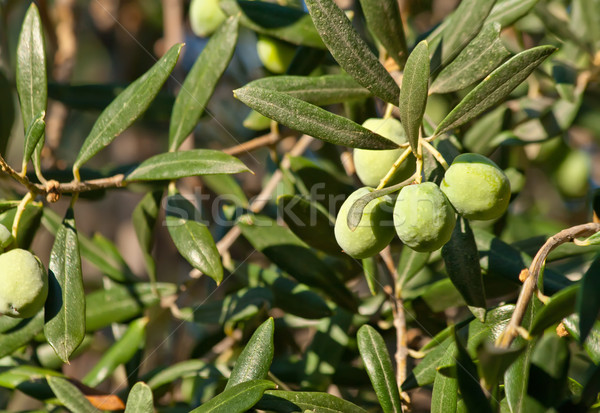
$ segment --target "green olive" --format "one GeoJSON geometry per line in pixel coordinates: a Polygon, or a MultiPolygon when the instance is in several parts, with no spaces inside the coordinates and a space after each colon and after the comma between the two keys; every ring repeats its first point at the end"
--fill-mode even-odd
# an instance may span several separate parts
{"type": "MultiPolygon", "coordinates": [[[[353,156],[356,172],[360,180],[363,184],[368,186],[377,187],[380,181],[387,173],[405,149],[381,150],[354,149],[353,156]]],[[[393,118],[382,119],[376,118],[369,118],[363,124],[364,127],[400,145],[407,142],[404,129],[401,123],[397,120],[393,118]]],[[[407,179],[415,172],[415,157],[411,154],[403,163],[392,177],[388,184],[395,184],[407,179]]]]}
{"type": "Polygon", "coordinates": [[[397,234],[403,243],[418,252],[434,251],[440,248],[450,240],[456,221],[455,212],[442,191],[434,183],[427,182],[420,184],[406,186],[400,192],[396,201],[394,211],[394,222],[397,234]]]}
{"type": "Polygon", "coordinates": [[[488,220],[500,217],[507,209],[511,194],[510,182],[502,170],[492,161],[483,155],[472,153],[466,153],[456,157],[446,172],[440,187],[458,213],[467,219],[478,220],[488,220]]]}
{"type": "Polygon", "coordinates": [[[48,291],[48,279],[47,274],[40,260],[28,251],[21,249],[14,249],[0,255],[0,313],[11,317],[20,318],[29,318],[34,316],[43,307],[47,297],[48,291]]]}
{"type": "Polygon", "coordinates": [[[269,36],[259,35],[257,42],[257,52],[260,60],[266,69],[274,73],[279,74],[285,73],[293,58],[295,53],[295,47],[290,44],[269,36]]]}
{"type": "Polygon", "coordinates": [[[583,197],[587,194],[589,187],[589,182],[591,171],[590,155],[584,151],[580,150],[570,150],[558,167],[554,172],[555,182],[561,194],[568,198],[578,198],[583,197]]]}
{"type": "Polygon", "coordinates": [[[226,16],[221,9],[219,5],[219,0],[192,0],[189,8],[190,23],[192,30],[197,36],[204,37],[210,36],[223,22],[226,18],[226,16]]]}
{"type": "Polygon", "coordinates": [[[4,225],[0,224],[0,252],[7,247],[13,242],[13,238],[11,233],[4,225]]]}
{"type": "Polygon", "coordinates": [[[359,259],[368,258],[378,253],[390,243],[394,236],[394,232],[392,212],[393,200],[388,196],[379,197],[372,201],[365,207],[361,221],[357,228],[352,232],[347,225],[347,219],[349,211],[354,202],[374,189],[363,187],[352,193],[341,206],[336,219],[334,231],[337,242],[344,252],[353,257],[359,259]]]}

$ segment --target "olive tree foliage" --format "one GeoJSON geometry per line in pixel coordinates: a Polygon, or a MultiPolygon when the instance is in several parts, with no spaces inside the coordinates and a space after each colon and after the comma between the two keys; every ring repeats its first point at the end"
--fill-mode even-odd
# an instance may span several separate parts
{"type": "MultiPolygon", "coordinates": [[[[599,106],[596,99],[600,62],[600,2],[593,0],[462,0],[443,20],[427,28],[420,19],[432,2],[357,0],[345,11],[332,0],[281,1],[193,0],[186,18],[206,42],[174,94],[165,90],[185,45],[175,44],[109,102],[90,105],[81,102],[104,99],[102,86],[56,84],[48,73],[51,60],[44,36],[52,30],[33,2],[26,11],[13,55],[0,71],[0,228],[2,253],[30,249],[37,234],[46,231],[54,236],[47,255],[47,298],[31,297],[38,311],[27,319],[15,309],[0,317],[0,408],[10,408],[15,399],[27,394],[40,409],[82,412],[103,410],[225,412],[348,412],[417,410],[487,412],[587,411],[600,406],[600,235],[600,196],[596,196],[599,106]],[[145,274],[134,274],[113,239],[78,231],[80,203],[95,203],[115,190],[139,194],[139,204],[129,212],[145,265],[145,274]],[[68,148],[67,169],[45,169],[45,130],[49,99],[96,116],[92,127],[68,148]],[[159,152],[132,166],[89,162],[134,123],[166,122],[159,152]],[[237,146],[181,146],[202,120],[212,96],[238,109],[235,119],[254,134],[237,146]],[[264,73],[224,96],[213,95],[232,59],[258,37],[264,73]],[[182,264],[157,262],[156,240],[177,250],[188,274],[182,279],[173,269],[182,264]],[[182,178],[195,177],[212,196],[198,204],[182,193],[182,178]],[[351,160],[353,147],[360,154],[363,171],[374,188],[362,189],[351,160]],[[253,172],[264,181],[257,197],[239,183],[253,172]],[[167,94],[167,121],[148,108],[167,94]],[[102,283],[89,281],[86,267],[102,273],[102,283]],[[17,147],[22,157],[15,165],[6,150],[17,147]],[[428,214],[443,214],[443,222],[430,226],[428,214]],[[414,194],[435,194],[425,206],[414,194]],[[475,201],[492,199],[482,213],[475,201]],[[221,196],[220,208],[202,208],[221,196]]],[[[1,297],[12,310],[22,297],[7,287],[33,279],[24,263],[0,267],[1,297]]]]}

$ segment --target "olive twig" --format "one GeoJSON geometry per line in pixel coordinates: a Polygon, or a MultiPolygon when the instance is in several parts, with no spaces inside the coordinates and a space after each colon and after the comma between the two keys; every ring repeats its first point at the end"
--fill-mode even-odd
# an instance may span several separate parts
{"type": "Polygon", "coordinates": [[[600,223],[588,223],[569,228],[561,231],[548,239],[544,245],[539,250],[535,256],[528,270],[522,272],[522,274],[527,275],[517,301],[515,309],[509,322],[502,334],[497,339],[496,344],[500,347],[508,348],[514,339],[519,335],[523,335],[526,333],[521,325],[528,305],[533,295],[538,288],[538,278],[548,255],[553,250],[560,245],[569,242],[573,242],[577,238],[590,236],[600,231],[600,223]]]}
{"type": "Polygon", "coordinates": [[[12,235],[15,240],[17,239],[18,231],[18,227],[22,216],[28,204],[34,199],[34,195],[32,192],[28,192],[23,198],[19,204],[16,211],[12,226],[12,235]]]}
{"type": "Polygon", "coordinates": [[[419,140],[420,142],[430,154],[434,156],[436,160],[440,163],[445,170],[447,170],[449,166],[445,160],[440,152],[424,138],[420,138],[419,140]]]}
{"type": "Polygon", "coordinates": [[[410,147],[406,149],[394,163],[390,169],[382,179],[376,189],[382,189],[389,181],[396,172],[401,165],[408,157],[412,152],[410,147]]]}
{"type": "Polygon", "coordinates": [[[422,144],[422,140],[419,136],[417,147],[416,168],[416,175],[415,182],[419,185],[422,181],[423,165],[422,144]]]}

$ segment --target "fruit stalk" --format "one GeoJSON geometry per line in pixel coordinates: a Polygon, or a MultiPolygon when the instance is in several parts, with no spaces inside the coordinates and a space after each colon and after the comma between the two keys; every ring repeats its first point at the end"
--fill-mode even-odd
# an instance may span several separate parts
{"type": "Polygon", "coordinates": [[[386,186],[386,185],[401,165],[408,157],[412,152],[410,147],[404,151],[392,166],[385,176],[381,180],[379,184],[376,189],[381,189],[386,186]]]}

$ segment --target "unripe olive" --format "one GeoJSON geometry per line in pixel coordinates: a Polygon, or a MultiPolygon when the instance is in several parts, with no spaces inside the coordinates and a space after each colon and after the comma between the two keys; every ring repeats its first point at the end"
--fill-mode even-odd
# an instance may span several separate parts
{"type": "Polygon", "coordinates": [[[264,66],[270,71],[277,74],[285,73],[293,58],[295,53],[295,47],[287,43],[269,36],[259,35],[257,42],[257,52],[260,60],[264,66]]]}
{"type": "Polygon", "coordinates": [[[226,16],[219,6],[219,0],[192,0],[190,5],[189,14],[192,31],[198,36],[202,37],[206,37],[212,34],[223,22],[226,18],[226,16]]]}
{"type": "Polygon", "coordinates": [[[590,155],[584,151],[580,150],[570,150],[567,154],[554,173],[556,185],[563,196],[570,198],[584,197],[587,193],[589,186],[589,180],[591,172],[590,155]]]}
{"type": "Polygon", "coordinates": [[[452,164],[445,173],[444,178],[440,186],[450,202],[457,212],[467,219],[478,220],[488,220],[500,217],[507,209],[511,194],[510,183],[503,171],[492,161],[483,155],[472,153],[466,153],[455,158],[452,164]]]}
{"type": "Polygon", "coordinates": [[[48,279],[47,274],[40,260],[28,251],[21,249],[14,249],[0,255],[0,314],[6,315],[17,318],[28,318],[32,317],[43,307],[47,297],[48,291],[48,279]]]}
{"type": "MultiPolygon", "coordinates": [[[[383,150],[354,149],[353,156],[356,172],[360,180],[364,185],[376,187],[405,149],[397,148],[399,149],[383,150]]],[[[391,118],[384,119],[374,118],[369,118],[363,124],[364,127],[400,145],[407,142],[404,129],[402,125],[397,119],[391,118]]],[[[415,172],[415,157],[411,154],[403,163],[392,177],[388,184],[395,184],[409,178],[415,172]]]]}
{"type": "Polygon", "coordinates": [[[436,184],[429,182],[406,186],[400,192],[396,201],[394,211],[394,224],[400,240],[406,245],[419,252],[435,251],[440,248],[450,240],[456,221],[455,212],[445,196],[436,184]]]}
{"type": "Polygon", "coordinates": [[[352,193],[341,206],[336,219],[334,231],[337,242],[344,252],[353,257],[359,259],[368,258],[378,253],[390,243],[394,237],[393,216],[392,218],[393,202],[390,196],[379,197],[372,201],[365,207],[361,221],[356,229],[352,232],[347,225],[347,219],[349,211],[354,202],[374,189],[363,187],[352,193]]]}
{"type": "Polygon", "coordinates": [[[0,252],[5,248],[7,247],[13,242],[13,238],[11,233],[4,225],[0,224],[0,252]]]}

